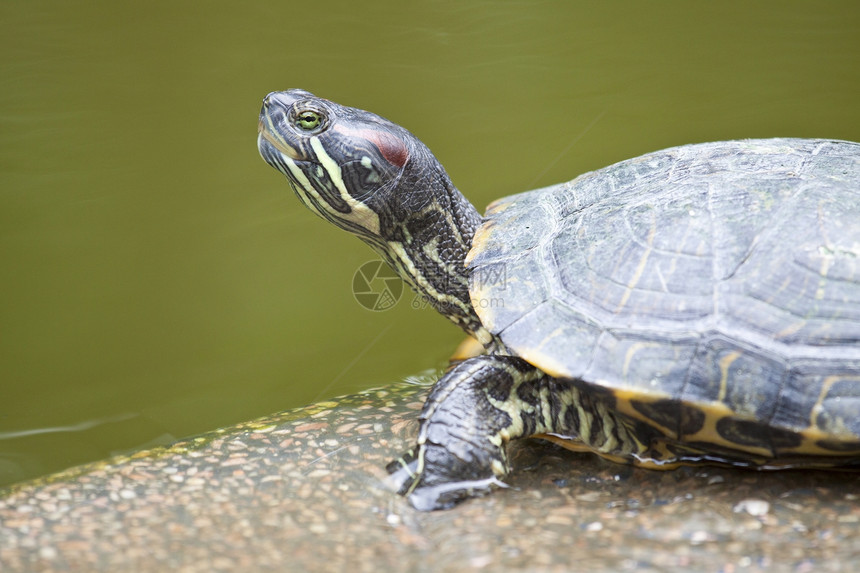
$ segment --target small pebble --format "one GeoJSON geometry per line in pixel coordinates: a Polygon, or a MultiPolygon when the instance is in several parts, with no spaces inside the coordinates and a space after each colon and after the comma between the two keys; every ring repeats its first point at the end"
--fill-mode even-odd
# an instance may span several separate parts
{"type": "Polygon", "coordinates": [[[744,512],[748,513],[750,515],[757,517],[765,515],[769,512],[770,507],[770,503],[764,500],[749,498],[751,499],[745,499],[736,504],[733,508],[733,512],[737,513],[744,512]]]}
{"type": "Polygon", "coordinates": [[[57,552],[55,548],[48,546],[43,547],[39,548],[39,555],[42,559],[51,560],[55,559],[57,556],[57,552]]]}
{"type": "Polygon", "coordinates": [[[709,539],[709,535],[707,531],[699,530],[691,533],[690,537],[690,541],[695,544],[702,543],[709,539]]]}

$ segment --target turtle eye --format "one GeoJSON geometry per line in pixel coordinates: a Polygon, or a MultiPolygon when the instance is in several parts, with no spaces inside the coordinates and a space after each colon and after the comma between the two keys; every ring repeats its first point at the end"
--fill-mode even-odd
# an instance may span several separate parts
{"type": "Polygon", "coordinates": [[[296,116],[295,123],[298,128],[305,131],[312,131],[318,128],[322,124],[323,120],[321,113],[311,110],[300,111],[296,116]]]}

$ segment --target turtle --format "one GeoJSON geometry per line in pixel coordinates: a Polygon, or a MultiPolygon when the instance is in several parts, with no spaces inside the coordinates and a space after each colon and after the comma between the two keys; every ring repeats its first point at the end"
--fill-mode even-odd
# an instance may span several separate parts
{"type": "Polygon", "coordinates": [[[418,510],[444,509],[502,486],[510,467],[505,446],[512,440],[536,436],[613,460],[656,470],[701,463],[764,469],[799,468],[860,468],[860,144],[841,140],[784,138],[739,140],[682,145],[616,163],[560,184],[516,194],[491,203],[483,217],[454,185],[439,161],[415,135],[383,117],[293,89],[266,95],[258,122],[258,150],[265,161],[284,175],[303,204],[319,216],[364,241],[438,311],[480,343],[480,351],[452,365],[435,383],[420,413],[416,444],[387,467],[392,486],[418,510]]]}

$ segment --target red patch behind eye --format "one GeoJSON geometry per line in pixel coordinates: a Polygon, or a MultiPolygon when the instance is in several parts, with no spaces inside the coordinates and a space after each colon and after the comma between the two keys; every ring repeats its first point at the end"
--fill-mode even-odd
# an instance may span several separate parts
{"type": "Polygon", "coordinates": [[[403,167],[408,159],[408,149],[402,140],[392,135],[382,132],[376,131],[368,132],[368,140],[375,144],[384,158],[392,164],[398,167],[403,167]]]}
{"type": "Polygon", "coordinates": [[[336,130],[352,136],[362,137],[377,148],[383,158],[393,165],[399,168],[403,167],[407,161],[409,155],[407,146],[401,139],[394,135],[382,131],[370,129],[365,129],[353,130],[338,126],[336,130]]]}

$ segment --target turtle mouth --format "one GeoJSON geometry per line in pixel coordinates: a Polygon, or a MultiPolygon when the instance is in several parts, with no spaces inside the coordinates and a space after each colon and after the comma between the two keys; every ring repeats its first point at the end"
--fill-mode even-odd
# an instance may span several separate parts
{"type": "Polygon", "coordinates": [[[289,144],[279,133],[271,116],[264,111],[261,115],[258,124],[258,148],[262,154],[264,142],[268,143],[275,150],[284,156],[293,160],[303,161],[307,159],[300,154],[299,150],[289,144]]]}

